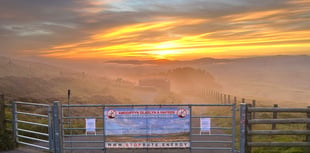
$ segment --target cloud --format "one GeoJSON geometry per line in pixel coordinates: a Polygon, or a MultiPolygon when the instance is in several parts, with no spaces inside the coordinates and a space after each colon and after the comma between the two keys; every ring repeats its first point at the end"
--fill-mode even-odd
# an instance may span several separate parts
{"type": "MultiPolygon", "coordinates": [[[[23,54],[31,56],[43,56],[57,58],[80,58],[147,57],[155,58],[166,53],[175,53],[175,57],[184,56],[190,52],[198,56],[204,53],[224,54],[236,54],[237,46],[246,47],[255,54],[255,48],[260,45],[266,48],[278,45],[277,51],[282,49],[281,44],[298,44],[304,48],[295,48],[295,50],[302,50],[310,45],[308,35],[310,30],[309,13],[310,15],[309,0],[278,0],[261,2],[256,0],[193,0],[189,1],[185,0],[158,0],[154,1],[132,0],[80,0],[50,1],[30,0],[24,1],[6,0],[0,2],[0,30],[1,52],[14,55],[23,54]],[[173,43],[177,45],[170,48],[157,48],[164,43],[173,43]]],[[[294,51],[291,46],[287,50],[294,51]]]]}

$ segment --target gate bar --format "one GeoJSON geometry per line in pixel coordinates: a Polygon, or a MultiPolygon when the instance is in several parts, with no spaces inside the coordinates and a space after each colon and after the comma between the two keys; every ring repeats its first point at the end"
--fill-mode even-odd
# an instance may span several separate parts
{"type": "Polygon", "coordinates": [[[49,134],[35,131],[23,129],[17,128],[18,131],[21,131],[29,133],[41,135],[45,136],[49,136],[49,134]]]}
{"type": "Polygon", "coordinates": [[[145,106],[233,106],[233,104],[83,104],[85,105],[81,104],[72,104],[68,105],[66,104],[62,104],[63,107],[137,107],[142,106],[140,107],[145,106]]]}
{"type": "Polygon", "coordinates": [[[224,148],[210,147],[192,147],[193,150],[232,150],[232,148],[224,148]]]}
{"type": "Polygon", "coordinates": [[[64,141],[64,143],[90,143],[88,142],[95,143],[104,143],[104,141],[64,141]]]}
{"type": "Polygon", "coordinates": [[[236,147],[235,140],[236,142],[236,112],[237,108],[236,107],[236,103],[233,103],[232,108],[232,153],[235,153],[236,147]]]}
{"type": "Polygon", "coordinates": [[[192,141],[192,143],[231,143],[231,141],[192,141]]]}
{"type": "Polygon", "coordinates": [[[310,135],[310,131],[308,130],[251,130],[253,131],[249,131],[248,134],[251,135],[310,135]]]}
{"type": "Polygon", "coordinates": [[[49,127],[47,126],[49,125],[45,124],[38,123],[25,121],[20,120],[16,120],[17,123],[21,123],[33,125],[45,127],[49,127]]]}
{"type": "Polygon", "coordinates": [[[15,101],[15,104],[19,104],[28,105],[39,106],[48,107],[51,105],[45,104],[33,103],[25,102],[15,101]]]}
{"type": "Polygon", "coordinates": [[[224,136],[228,137],[232,137],[232,134],[191,134],[194,136],[221,136],[226,137],[224,136]]]}
{"type": "Polygon", "coordinates": [[[24,112],[17,111],[16,113],[19,114],[26,115],[39,117],[48,118],[48,115],[36,114],[24,112]]]}
{"type": "Polygon", "coordinates": [[[17,135],[18,137],[31,140],[37,141],[41,142],[48,143],[48,140],[46,140],[35,138],[22,135],[17,135]]]}
{"type": "MultiPolygon", "coordinates": [[[[225,130],[231,130],[234,128],[228,127],[210,127],[210,129],[214,129],[225,130]]],[[[192,129],[201,129],[201,127],[192,127],[192,129]]]]}
{"type": "Polygon", "coordinates": [[[30,146],[43,149],[48,150],[50,149],[47,147],[42,146],[28,143],[24,142],[18,142],[18,143],[30,146]]]}
{"type": "Polygon", "coordinates": [[[232,116],[192,116],[192,118],[232,118],[232,116]]]}

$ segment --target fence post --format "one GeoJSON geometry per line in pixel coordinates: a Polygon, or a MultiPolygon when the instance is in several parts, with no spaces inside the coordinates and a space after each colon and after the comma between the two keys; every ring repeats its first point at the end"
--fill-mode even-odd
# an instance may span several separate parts
{"type": "MultiPolygon", "coordinates": [[[[256,107],[256,100],[253,100],[252,103],[252,107],[256,107]]],[[[255,119],[256,117],[256,116],[255,112],[252,112],[252,119],[255,119]]]]}
{"type": "Polygon", "coordinates": [[[247,105],[245,103],[241,103],[240,106],[240,153],[247,153],[247,144],[246,146],[247,140],[247,105]]]}
{"type": "MultiPolygon", "coordinates": [[[[273,119],[277,119],[277,112],[273,112],[273,119]]],[[[272,130],[276,130],[276,124],[274,122],[272,125],[272,130]]],[[[278,104],[274,104],[273,108],[274,107],[277,108],[278,106],[278,104]]]]}
{"type": "MultiPolygon", "coordinates": [[[[306,138],[306,142],[310,142],[310,135],[307,135],[306,138]]],[[[310,131],[310,123],[307,123],[307,130],[310,131]]],[[[307,118],[310,119],[310,113],[308,110],[307,114],[307,118]]],[[[306,107],[309,109],[310,109],[310,106],[306,107]]]]}
{"type": "Polygon", "coordinates": [[[245,103],[245,98],[242,98],[242,103],[245,103]]]}
{"type": "Polygon", "coordinates": [[[57,153],[63,153],[61,152],[62,150],[60,141],[61,139],[60,132],[59,115],[59,103],[58,101],[54,101],[53,106],[53,124],[52,122],[53,126],[53,131],[54,137],[53,135],[54,140],[53,145],[54,143],[54,152],[57,153]]]}
{"type": "Polygon", "coordinates": [[[220,97],[220,103],[223,104],[223,94],[221,92],[220,97]]]}
{"type": "Polygon", "coordinates": [[[5,132],[6,127],[5,118],[5,105],[4,96],[2,93],[0,96],[0,136],[3,136],[5,132]]]}
{"type": "Polygon", "coordinates": [[[230,100],[231,96],[229,94],[228,97],[228,104],[231,104],[231,98],[230,100]]]}

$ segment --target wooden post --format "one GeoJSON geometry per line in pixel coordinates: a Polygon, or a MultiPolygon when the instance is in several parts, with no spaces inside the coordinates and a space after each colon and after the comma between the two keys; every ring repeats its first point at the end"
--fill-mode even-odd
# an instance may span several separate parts
{"type": "Polygon", "coordinates": [[[242,98],[242,103],[245,103],[245,98],[242,98]]]}
{"type": "Polygon", "coordinates": [[[224,95],[224,104],[228,103],[227,102],[227,97],[225,93],[224,95]]]}
{"type": "Polygon", "coordinates": [[[228,97],[228,104],[231,104],[231,99],[230,101],[231,96],[229,94],[228,97]]]}
{"type": "Polygon", "coordinates": [[[234,104],[238,103],[237,102],[237,98],[238,97],[234,96],[234,104]]]}
{"type": "MultiPolygon", "coordinates": [[[[256,107],[256,100],[253,100],[252,103],[252,107],[256,107]]],[[[252,112],[252,119],[255,119],[256,115],[255,117],[255,112],[252,112]]]]}
{"type": "Polygon", "coordinates": [[[223,94],[221,92],[220,97],[220,102],[222,105],[223,101],[223,94]]]}
{"type": "MultiPolygon", "coordinates": [[[[307,135],[306,138],[306,142],[310,142],[310,135],[307,135]]],[[[306,127],[309,132],[310,130],[310,122],[309,124],[308,122],[306,127]]],[[[310,113],[308,110],[307,114],[307,118],[310,119],[310,113]]],[[[306,107],[309,109],[310,109],[310,106],[306,107]]]]}
{"type": "Polygon", "coordinates": [[[4,96],[2,93],[0,96],[0,136],[4,136],[3,135],[5,132],[6,127],[5,118],[5,105],[4,96]]]}
{"type": "MultiPolygon", "coordinates": [[[[277,119],[277,112],[273,112],[273,119],[277,119]]],[[[272,130],[276,130],[276,124],[274,122],[272,125],[272,130]]],[[[273,108],[274,107],[277,108],[278,106],[278,104],[274,104],[273,108]]]]}

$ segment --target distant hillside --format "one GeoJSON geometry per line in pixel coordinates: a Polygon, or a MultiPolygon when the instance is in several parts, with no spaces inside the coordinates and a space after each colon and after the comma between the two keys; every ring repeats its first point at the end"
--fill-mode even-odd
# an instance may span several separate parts
{"type": "Polygon", "coordinates": [[[136,65],[143,65],[147,64],[158,65],[183,65],[190,64],[188,65],[197,64],[204,64],[209,63],[209,64],[221,62],[230,61],[229,59],[224,59],[206,58],[199,58],[201,59],[187,60],[169,60],[165,59],[157,60],[118,60],[106,61],[105,63],[119,64],[136,65]]]}
{"type": "Polygon", "coordinates": [[[35,62],[23,60],[15,59],[14,58],[2,57],[0,55],[0,77],[3,76],[11,76],[30,77],[46,77],[57,76],[62,70],[61,68],[42,63],[35,62]]]}
{"type": "Polygon", "coordinates": [[[225,88],[224,92],[243,97],[251,98],[265,101],[270,104],[270,103],[275,102],[284,103],[281,105],[291,105],[290,103],[301,105],[310,105],[308,104],[310,97],[310,56],[270,56],[266,57],[259,57],[236,59],[226,61],[212,64],[200,64],[195,66],[204,68],[214,75],[215,79],[225,88]]]}
{"type": "Polygon", "coordinates": [[[54,100],[66,101],[67,92],[68,88],[72,90],[73,100],[77,101],[86,100],[93,100],[93,102],[110,102],[115,103],[118,101],[110,95],[112,94],[109,88],[114,81],[103,77],[99,78],[94,78],[89,76],[85,72],[76,70],[71,70],[67,68],[69,67],[54,66],[51,64],[47,64],[38,62],[34,62],[26,60],[21,60],[12,58],[4,57],[0,57],[0,93],[4,93],[8,100],[42,101],[48,100],[50,102],[54,100]]]}
{"type": "MultiPolygon", "coordinates": [[[[304,56],[273,56],[230,59],[222,59],[204,58],[186,61],[153,60],[145,61],[97,61],[87,60],[82,61],[76,60],[61,60],[37,62],[4,57],[0,57],[0,92],[4,93],[12,97],[45,98],[50,98],[66,100],[66,93],[67,89],[71,89],[76,97],[75,100],[92,102],[133,103],[172,102],[170,101],[178,102],[184,99],[189,99],[184,93],[189,92],[190,100],[195,96],[199,96],[204,89],[210,88],[215,89],[234,96],[251,99],[255,99],[259,102],[267,104],[276,103],[288,106],[293,105],[304,106],[309,105],[310,93],[310,56],[304,56]],[[139,80],[148,78],[162,78],[170,80],[172,93],[156,92],[137,89],[136,85],[139,80]]],[[[199,99],[200,102],[205,99],[199,99]]]]}

